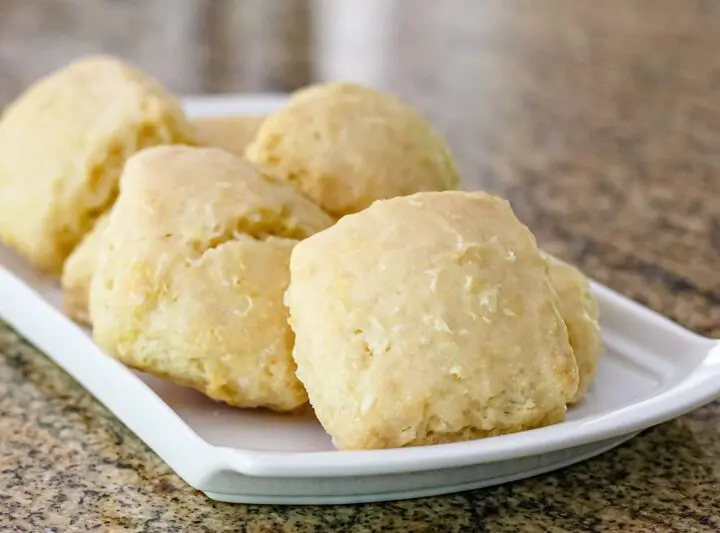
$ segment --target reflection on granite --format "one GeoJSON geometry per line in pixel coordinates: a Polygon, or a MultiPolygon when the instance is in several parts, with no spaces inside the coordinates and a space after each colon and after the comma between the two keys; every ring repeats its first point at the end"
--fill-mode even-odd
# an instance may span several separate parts
{"type": "MultiPolygon", "coordinates": [[[[541,9],[522,2],[417,2],[398,0],[380,10],[379,3],[339,0],[330,18],[308,8],[329,2],[286,1],[281,8],[262,1],[99,1],[82,5],[78,1],[4,0],[0,5],[0,106],[33,78],[79,54],[100,51],[119,53],[151,70],[176,91],[286,90],[310,80],[312,74],[352,76],[352,58],[364,53],[353,34],[326,30],[333,17],[385,17],[373,24],[356,25],[354,30],[370,34],[386,48],[359,56],[358,77],[374,75],[374,82],[397,92],[427,112],[449,139],[465,175],[467,186],[505,194],[545,248],[582,266],[592,276],[700,333],[720,337],[720,98],[720,4],[710,1],[671,1],[612,0],[601,3],[548,0],[541,9]]],[[[190,488],[69,377],[5,326],[0,325],[0,531],[117,531],[720,531],[720,405],[716,403],[650,430],[614,451],[558,472],[499,487],[448,496],[392,503],[329,507],[282,507],[220,504],[190,488]]]]}

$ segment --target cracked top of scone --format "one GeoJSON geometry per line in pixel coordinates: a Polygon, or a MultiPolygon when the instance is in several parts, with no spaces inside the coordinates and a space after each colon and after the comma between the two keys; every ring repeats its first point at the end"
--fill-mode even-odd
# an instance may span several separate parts
{"type": "Polygon", "coordinates": [[[392,95],[354,84],[337,82],[303,89],[294,95],[288,105],[268,117],[261,126],[255,139],[245,152],[248,158],[260,166],[263,171],[279,179],[293,182],[306,194],[332,215],[341,216],[362,210],[378,199],[407,195],[420,191],[432,191],[458,188],[459,176],[452,157],[445,142],[424,117],[411,107],[392,95]]]}
{"type": "Polygon", "coordinates": [[[264,406],[279,410],[292,409],[306,401],[305,391],[295,377],[291,351],[293,339],[281,298],[289,280],[288,258],[297,239],[302,239],[329,226],[334,220],[290,186],[264,177],[247,161],[217,148],[159,147],[144,151],[128,160],[121,182],[121,192],[105,230],[90,293],[90,305],[95,339],[101,347],[130,366],[200,389],[211,397],[241,407],[264,406]]]}
{"type": "Polygon", "coordinates": [[[79,60],[37,82],[6,109],[0,119],[0,237],[41,269],[58,273],[64,260],[96,220],[115,200],[118,178],[125,159],[138,150],[151,145],[192,142],[193,133],[177,100],[150,76],[115,59],[100,56],[79,60]]]}
{"type": "Polygon", "coordinates": [[[340,448],[381,448],[454,441],[518,431],[563,420],[566,403],[577,392],[577,367],[558,308],[557,296],[550,287],[541,256],[531,232],[516,219],[507,201],[482,193],[436,192],[377,202],[365,211],[342,218],[336,225],[296,245],[291,258],[291,284],[285,296],[296,338],[294,357],[318,418],[340,448]]]}
{"type": "MultiPolygon", "coordinates": [[[[252,164],[240,157],[217,148],[195,148],[180,146],[165,146],[145,150],[128,161],[121,182],[121,193],[128,198],[124,206],[125,211],[132,209],[132,215],[146,219],[153,232],[162,238],[162,242],[189,247],[199,253],[232,238],[235,233],[244,233],[259,239],[269,236],[303,239],[331,225],[331,218],[311,201],[299,193],[290,185],[279,182],[261,174],[252,164]],[[180,233],[174,228],[183,228],[180,233]]],[[[140,232],[147,233],[148,228],[139,228],[140,232]]]]}

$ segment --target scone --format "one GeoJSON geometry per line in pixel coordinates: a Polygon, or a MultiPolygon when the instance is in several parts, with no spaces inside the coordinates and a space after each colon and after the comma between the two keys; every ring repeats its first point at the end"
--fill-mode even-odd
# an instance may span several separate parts
{"type": "Polygon", "coordinates": [[[450,442],[520,431],[561,421],[578,387],[578,370],[556,299],[533,235],[515,217],[507,202],[484,193],[447,192],[417,194],[375,203],[365,211],[344,217],[334,226],[296,245],[291,258],[291,283],[285,295],[296,340],[293,355],[298,366],[297,375],[303,383],[320,421],[340,449],[371,449],[450,442]]]}
{"type": "Polygon", "coordinates": [[[569,336],[570,343],[573,349],[579,370],[579,383],[578,390],[571,403],[579,402],[586,394],[596,374],[598,361],[603,352],[603,344],[598,321],[599,313],[597,300],[591,294],[588,279],[576,268],[548,254],[544,254],[549,268],[549,275],[551,283],[558,295],[561,315],[566,324],[569,336]]]}
{"type": "Polygon", "coordinates": [[[89,325],[91,322],[88,310],[89,290],[101,243],[102,236],[109,219],[109,213],[106,213],[99,218],[91,231],[87,233],[65,262],[63,266],[61,281],[63,292],[63,309],[66,314],[78,322],[89,325]]]}
{"type": "Polygon", "coordinates": [[[223,150],[175,146],[148,149],[129,159],[121,180],[121,194],[112,211],[103,236],[90,293],[90,308],[96,342],[106,351],[131,367],[198,389],[212,398],[240,407],[264,406],[277,410],[290,410],[306,402],[306,393],[295,375],[295,365],[291,356],[293,340],[282,298],[289,279],[288,260],[297,239],[302,239],[332,224],[332,218],[290,186],[262,176],[250,163],[223,150]]]}
{"type": "Polygon", "coordinates": [[[362,210],[376,200],[411,194],[420,191],[437,191],[458,188],[459,175],[445,141],[419,113],[392,95],[349,83],[332,83],[307,88],[295,94],[287,106],[268,117],[262,124],[255,139],[246,152],[246,156],[268,174],[279,179],[291,182],[328,212],[337,217],[362,210]]]}
{"type": "Polygon", "coordinates": [[[45,272],[59,274],[63,262],[100,215],[112,205],[117,194],[117,183],[124,161],[133,153],[145,147],[159,144],[182,143],[192,140],[192,130],[176,100],[151,77],[114,59],[100,56],[77,61],[39,81],[5,110],[0,120],[0,238],[45,272]]]}
{"type": "Polygon", "coordinates": [[[205,117],[196,119],[192,121],[195,131],[197,143],[202,146],[217,147],[238,155],[244,155],[245,150],[255,136],[265,116],[220,116],[218,117],[205,117]]]}

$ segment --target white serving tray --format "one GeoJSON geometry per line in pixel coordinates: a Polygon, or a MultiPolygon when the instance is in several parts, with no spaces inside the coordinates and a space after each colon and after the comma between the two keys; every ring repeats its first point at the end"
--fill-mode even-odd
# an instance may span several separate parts
{"type": "MultiPolygon", "coordinates": [[[[233,502],[287,504],[328,504],[391,500],[440,494],[488,486],[531,476],[579,462],[618,445],[641,430],[690,411],[720,396],[720,344],[715,340],[703,338],[596,283],[592,288],[599,301],[607,351],[587,400],[570,410],[565,423],[521,433],[453,444],[375,451],[337,451],[312,414],[281,415],[262,410],[241,410],[214,403],[198,393],[130,370],[98,350],[88,333],[60,313],[60,292],[55,281],[36,275],[25,262],[0,244],[0,316],[75,378],[191,485],[214,499],[233,502]]],[[[280,95],[187,98],[184,103],[190,116],[239,113],[262,114],[272,111],[284,100],[280,95]]]]}

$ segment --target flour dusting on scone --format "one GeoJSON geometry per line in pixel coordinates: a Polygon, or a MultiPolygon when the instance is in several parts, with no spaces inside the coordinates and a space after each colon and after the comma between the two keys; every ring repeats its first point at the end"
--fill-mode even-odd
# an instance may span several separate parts
{"type": "Polygon", "coordinates": [[[383,448],[450,442],[520,431],[563,421],[567,403],[578,389],[578,370],[555,292],[550,286],[543,261],[532,233],[517,220],[507,202],[485,193],[445,192],[419,194],[374,203],[368,210],[342,218],[336,225],[297,244],[291,256],[291,282],[285,297],[296,338],[294,354],[298,372],[320,421],[341,449],[383,448]]]}
{"type": "Polygon", "coordinates": [[[180,147],[159,147],[143,151],[128,161],[121,182],[121,192],[105,230],[90,293],[90,307],[94,339],[104,350],[130,366],[196,388],[212,398],[240,407],[267,407],[278,410],[291,410],[307,402],[306,393],[296,377],[292,357],[293,335],[287,323],[287,312],[282,300],[289,279],[288,260],[295,242],[329,226],[333,219],[289,185],[265,178],[248,162],[220,149],[180,147]]]}

